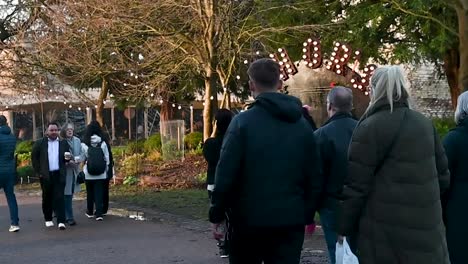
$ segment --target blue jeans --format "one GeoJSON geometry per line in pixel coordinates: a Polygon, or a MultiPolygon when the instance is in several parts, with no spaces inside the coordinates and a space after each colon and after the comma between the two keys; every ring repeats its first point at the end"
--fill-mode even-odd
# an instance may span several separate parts
{"type": "Polygon", "coordinates": [[[74,195],[66,195],[64,196],[65,200],[65,216],[67,221],[69,221],[74,220],[73,207],[73,202],[72,204],[73,196],[74,195]]]}
{"type": "Polygon", "coordinates": [[[16,197],[14,193],[14,185],[15,179],[14,177],[2,178],[4,177],[0,178],[0,188],[4,190],[8,205],[10,213],[11,225],[19,225],[18,208],[16,197]]]}
{"type": "Polygon", "coordinates": [[[321,224],[323,229],[328,250],[331,264],[335,264],[336,260],[336,256],[335,255],[337,239],[336,226],[336,210],[328,208],[324,208],[319,211],[321,224]]]}

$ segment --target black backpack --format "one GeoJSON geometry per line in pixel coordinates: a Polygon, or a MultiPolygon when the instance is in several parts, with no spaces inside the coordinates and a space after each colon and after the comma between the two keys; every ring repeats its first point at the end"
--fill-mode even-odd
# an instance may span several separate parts
{"type": "Polygon", "coordinates": [[[87,166],[88,174],[94,176],[98,176],[104,173],[106,170],[107,165],[105,159],[104,153],[101,147],[102,142],[94,147],[93,145],[89,146],[88,151],[87,166]]]}

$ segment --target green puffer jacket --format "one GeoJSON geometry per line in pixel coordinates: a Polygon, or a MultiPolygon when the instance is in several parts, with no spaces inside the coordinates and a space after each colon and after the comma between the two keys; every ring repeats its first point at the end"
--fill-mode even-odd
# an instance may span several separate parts
{"type": "Polygon", "coordinates": [[[392,114],[389,104],[381,100],[363,117],[354,133],[350,147],[348,160],[349,174],[344,187],[340,215],[338,221],[338,233],[346,235],[357,235],[358,256],[361,264],[450,264],[449,260],[442,214],[441,195],[448,189],[450,179],[446,155],[431,121],[418,112],[409,109],[407,102],[395,102],[392,114]]]}

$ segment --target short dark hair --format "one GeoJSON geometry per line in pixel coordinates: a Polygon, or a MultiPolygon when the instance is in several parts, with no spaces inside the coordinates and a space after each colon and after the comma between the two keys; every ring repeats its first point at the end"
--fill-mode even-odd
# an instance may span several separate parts
{"type": "Polygon", "coordinates": [[[351,89],[349,88],[344,87],[340,86],[335,86],[337,87],[332,88],[328,95],[328,99],[330,104],[334,107],[336,111],[349,112],[351,112],[353,108],[353,93],[351,89]]]}
{"type": "Polygon", "coordinates": [[[217,134],[224,135],[226,132],[230,124],[233,117],[233,113],[230,110],[226,109],[222,109],[218,110],[215,116],[217,129],[217,134]]]}
{"type": "Polygon", "coordinates": [[[0,126],[6,126],[7,124],[7,120],[5,116],[4,115],[0,115],[0,126]]]}
{"type": "Polygon", "coordinates": [[[255,61],[251,64],[248,70],[248,74],[251,80],[257,84],[264,89],[275,89],[278,84],[280,80],[280,67],[278,63],[270,59],[263,58],[255,61]]]}
{"type": "Polygon", "coordinates": [[[59,124],[57,122],[53,121],[54,122],[50,122],[47,124],[47,128],[48,128],[52,125],[54,125],[58,127],[56,128],[60,128],[59,124]]]}

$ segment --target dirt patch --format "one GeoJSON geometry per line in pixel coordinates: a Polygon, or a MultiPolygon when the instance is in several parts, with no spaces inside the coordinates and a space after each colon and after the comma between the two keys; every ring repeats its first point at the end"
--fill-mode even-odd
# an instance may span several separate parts
{"type": "MultiPolygon", "coordinates": [[[[202,156],[192,155],[187,155],[184,161],[179,160],[167,161],[162,161],[154,163],[144,162],[142,172],[138,178],[138,184],[142,186],[148,186],[160,189],[178,189],[199,188],[204,186],[204,182],[198,177],[205,172],[206,174],[207,166],[206,162],[202,156]]],[[[122,183],[124,176],[119,174],[116,181],[122,183]]]]}

